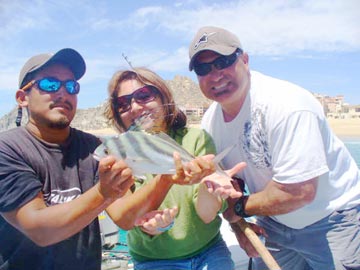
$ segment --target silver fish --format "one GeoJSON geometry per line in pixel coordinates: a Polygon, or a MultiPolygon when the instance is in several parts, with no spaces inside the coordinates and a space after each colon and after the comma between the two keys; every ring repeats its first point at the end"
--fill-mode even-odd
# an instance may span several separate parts
{"type": "MultiPolygon", "coordinates": [[[[173,104],[174,103],[170,103],[166,104],[163,104],[154,108],[149,110],[145,110],[142,114],[135,119],[128,129],[128,131],[145,131],[151,133],[156,133],[161,127],[157,126],[154,122],[155,119],[161,119],[165,120],[165,116],[159,116],[158,114],[164,106],[173,104]]],[[[173,114],[167,114],[167,117],[171,116],[173,114]]]]}
{"type": "MultiPolygon", "coordinates": [[[[135,176],[142,176],[147,173],[154,174],[175,174],[176,172],[173,156],[174,151],[179,153],[183,163],[189,162],[195,158],[194,156],[187,151],[168,135],[162,132],[153,134],[148,133],[144,131],[127,131],[127,132],[114,136],[101,138],[102,144],[98,146],[93,155],[95,159],[99,160],[103,157],[110,154],[115,156],[124,160],[132,170],[135,176]]],[[[223,174],[224,173],[218,164],[223,157],[233,149],[233,147],[229,147],[215,157],[214,160],[218,171],[223,174]]]]}

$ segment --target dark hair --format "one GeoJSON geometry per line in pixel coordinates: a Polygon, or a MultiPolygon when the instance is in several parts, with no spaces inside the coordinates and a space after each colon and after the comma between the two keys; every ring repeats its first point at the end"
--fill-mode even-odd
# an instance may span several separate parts
{"type": "Polygon", "coordinates": [[[110,124],[114,125],[120,132],[125,132],[126,128],[123,123],[119,114],[114,105],[113,100],[117,96],[121,82],[134,79],[146,85],[151,85],[159,89],[161,101],[164,107],[166,130],[175,130],[186,126],[187,119],[185,114],[175,105],[174,99],[170,89],[164,80],[159,75],[148,69],[143,67],[139,67],[132,70],[122,70],[115,73],[112,77],[109,83],[108,88],[109,97],[106,104],[104,114],[110,124]]]}

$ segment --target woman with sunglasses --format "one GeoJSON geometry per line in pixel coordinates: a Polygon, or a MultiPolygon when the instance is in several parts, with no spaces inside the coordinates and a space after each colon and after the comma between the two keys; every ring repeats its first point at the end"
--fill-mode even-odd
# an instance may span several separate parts
{"type": "MultiPolygon", "coordinates": [[[[153,176],[148,176],[143,185],[138,184],[135,193],[126,195],[121,199],[122,203],[117,209],[114,205],[107,210],[113,220],[117,220],[117,225],[124,229],[129,230],[127,238],[130,253],[134,262],[135,269],[233,269],[234,265],[229,251],[220,234],[221,219],[218,215],[226,206],[222,198],[214,194],[210,194],[204,183],[189,185],[174,185],[168,179],[165,188],[153,190],[149,197],[142,200],[137,197],[137,207],[127,207],[127,205],[134,204],[136,194],[142,190],[144,186],[154,184],[153,176]],[[156,196],[157,205],[152,202],[156,196]],[[148,207],[153,203],[153,209],[148,207]]],[[[120,132],[125,132],[145,116],[144,125],[144,129],[151,132],[164,132],[168,134],[193,155],[198,156],[215,153],[215,149],[212,140],[208,134],[200,129],[186,127],[186,115],[177,108],[170,90],[163,79],[153,72],[145,68],[134,68],[136,69],[116,72],[109,83],[109,98],[105,115],[120,132]]]]}

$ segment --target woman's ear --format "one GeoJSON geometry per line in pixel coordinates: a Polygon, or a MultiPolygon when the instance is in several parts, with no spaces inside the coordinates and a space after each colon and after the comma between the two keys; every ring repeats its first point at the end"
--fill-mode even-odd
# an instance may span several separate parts
{"type": "Polygon", "coordinates": [[[16,100],[20,108],[21,107],[27,107],[28,103],[28,100],[27,95],[25,91],[21,89],[19,89],[18,91],[17,89],[16,96],[15,95],[16,99],[16,100]]]}

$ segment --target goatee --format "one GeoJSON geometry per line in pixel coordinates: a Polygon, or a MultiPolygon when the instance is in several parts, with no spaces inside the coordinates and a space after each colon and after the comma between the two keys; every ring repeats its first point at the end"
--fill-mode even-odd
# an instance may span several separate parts
{"type": "Polygon", "coordinates": [[[47,125],[51,128],[58,129],[60,129],[58,130],[66,128],[70,125],[70,121],[65,117],[62,118],[57,121],[49,122],[49,125],[47,125]]]}

